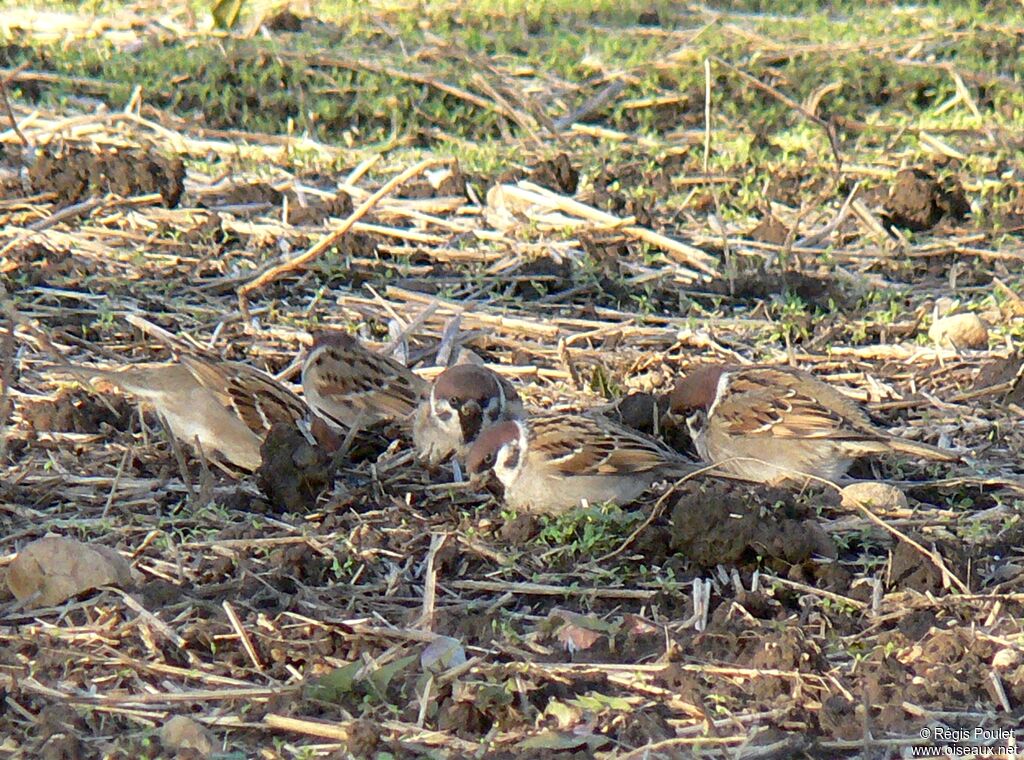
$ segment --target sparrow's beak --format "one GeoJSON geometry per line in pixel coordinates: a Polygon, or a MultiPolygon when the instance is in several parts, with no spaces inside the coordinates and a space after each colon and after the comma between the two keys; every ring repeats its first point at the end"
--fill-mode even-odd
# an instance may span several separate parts
{"type": "Polygon", "coordinates": [[[460,425],[462,432],[463,440],[467,442],[475,440],[479,434],[482,426],[482,410],[478,402],[474,400],[467,400],[459,409],[460,425]]]}
{"type": "Polygon", "coordinates": [[[468,479],[467,486],[475,490],[483,490],[490,478],[490,470],[482,470],[484,471],[467,472],[468,479]]]}

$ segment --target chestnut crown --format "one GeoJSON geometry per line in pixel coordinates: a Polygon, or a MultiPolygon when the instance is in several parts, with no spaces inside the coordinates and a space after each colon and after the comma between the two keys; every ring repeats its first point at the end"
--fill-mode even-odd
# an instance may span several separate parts
{"type": "Polygon", "coordinates": [[[464,364],[449,367],[436,378],[434,385],[434,394],[436,399],[447,399],[453,408],[470,399],[477,400],[483,407],[486,401],[492,398],[500,398],[501,392],[497,378],[491,370],[475,365],[464,364]]]}
{"type": "Polygon", "coordinates": [[[685,376],[677,380],[674,389],[669,393],[670,410],[675,413],[682,413],[698,410],[709,410],[715,400],[718,384],[722,374],[732,368],[726,365],[703,365],[693,369],[685,376]]]}
{"type": "Polygon", "coordinates": [[[481,433],[469,451],[466,462],[468,472],[472,475],[481,474],[493,468],[496,462],[498,453],[504,446],[518,442],[520,438],[520,427],[515,421],[506,421],[493,426],[481,433]]]}

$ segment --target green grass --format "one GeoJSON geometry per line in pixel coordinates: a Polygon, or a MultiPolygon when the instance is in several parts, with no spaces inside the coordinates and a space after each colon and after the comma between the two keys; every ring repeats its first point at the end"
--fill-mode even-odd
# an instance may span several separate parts
{"type": "MultiPolygon", "coordinates": [[[[359,65],[361,61],[429,78],[493,100],[478,84],[481,75],[501,90],[501,80],[480,67],[485,56],[520,88],[531,87],[534,107],[554,120],[582,104],[610,78],[624,75],[630,84],[614,103],[586,120],[663,141],[677,128],[703,129],[704,58],[720,57],[801,102],[826,83],[841,82],[840,89],[822,100],[823,114],[898,128],[910,125],[937,130],[978,127],[976,116],[961,106],[937,112],[957,91],[953,76],[939,65],[952,60],[982,109],[986,125],[1024,129],[1024,96],[1010,76],[1022,63],[1011,32],[999,26],[1010,7],[966,10],[947,2],[901,11],[841,2],[829,15],[812,9],[809,3],[729,4],[731,8],[803,16],[783,19],[743,16],[744,35],[736,32],[739,21],[727,15],[706,27],[707,17],[688,14],[667,3],[557,2],[404,5],[327,2],[317,8],[322,23],[310,33],[239,39],[150,40],[129,54],[98,38],[38,47],[12,31],[4,62],[70,78],[52,85],[22,84],[16,95],[44,105],[59,106],[74,96],[98,97],[114,109],[124,107],[137,85],[146,103],[208,128],[306,134],[333,144],[433,144],[438,134],[457,141],[449,146],[473,168],[488,169],[507,163],[493,145],[502,142],[502,115],[423,83],[359,65]],[[910,67],[898,61],[918,41],[929,49],[936,67],[910,67]],[[685,103],[638,109],[624,106],[633,99],[683,95],[685,103]],[[641,13],[654,11],[673,35],[653,34],[638,22],[641,13]]],[[[715,141],[711,167],[723,171],[798,158],[828,161],[829,148],[821,130],[796,116],[791,108],[716,65],[711,88],[716,127],[739,127],[741,135],[715,141]]],[[[890,150],[891,132],[853,136],[860,150],[890,150]]],[[[896,148],[917,151],[916,134],[901,137],[896,148]]],[[[519,125],[507,125],[513,135],[525,136],[519,125]]],[[[98,4],[97,14],[113,6],[98,4]]]]}

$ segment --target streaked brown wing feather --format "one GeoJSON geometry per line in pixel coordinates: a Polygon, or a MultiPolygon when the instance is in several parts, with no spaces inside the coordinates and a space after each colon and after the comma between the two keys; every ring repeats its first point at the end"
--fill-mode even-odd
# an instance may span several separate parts
{"type": "Polygon", "coordinates": [[[743,370],[731,376],[725,395],[715,408],[715,415],[732,435],[781,437],[786,438],[842,438],[855,439],[876,438],[880,435],[872,426],[868,417],[855,403],[827,384],[815,378],[778,368],[743,370]]]}
{"type": "Polygon", "coordinates": [[[267,431],[276,423],[296,424],[307,416],[307,408],[300,398],[287,388],[262,375],[247,373],[233,378],[229,384],[229,392],[233,407],[240,418],[254,431],[267,431]]]}
{"type": "Polygon", "coordinates": [[[375,413],[385,413],[389,416],[400,417],[410,414],[416,406],[425,390],[425,382],[403,365],[393,360],[365,350],[344,350],[334,346],[324,347],[325,357],[318,369],[320,376],[319,389],[322,397],[346,401],[356,408],[375,413]],[[331,365],[351,368],[351,372],[331,371],[331,365]]]}
{"type": "Polygon", "coordinates": [[[535,416],[531,421],[532,449],[546,458],[550,466],[565,476],[609,474],[623,474],[645,472],[665,464],[673,455],[653,440],[606,421],[582,415],[535,416]]]}
{"type": "Polygon", "coordinates": [[[219,401],[234,412],[250,429],[260,435],[265,434],[273,424],[280,422],[294,424],[306,416],[306,406],[296,394],[260,371],[246,365],[234,362],[214,363],[183,354],[181,360],[201,385],[216,395],[219,401]]]}

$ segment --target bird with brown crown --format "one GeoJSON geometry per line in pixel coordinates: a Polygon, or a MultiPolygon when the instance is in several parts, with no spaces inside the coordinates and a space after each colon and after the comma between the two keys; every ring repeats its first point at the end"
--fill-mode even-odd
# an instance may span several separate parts
{"type": "Polygon", "coordinates": [[[758,482],[804,481],[809,477],[835,481],[844,476],[854,460],[865,456],[896,452],[931,460],[949,462],[958,461],[958,455],[928,444],[902,439],[878,428],[856,402],[828,384],[803,371],[787,367],[709,365],[695,368],[677,382],[669,397],[671,413],[684,416],[695,446],[703,461],[719,465],[721,471],[758,482]]]}

